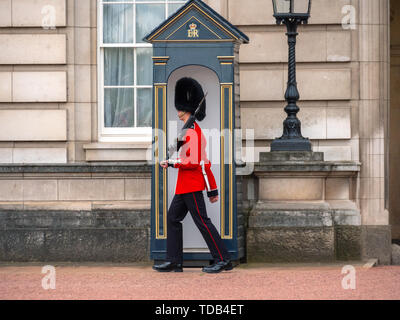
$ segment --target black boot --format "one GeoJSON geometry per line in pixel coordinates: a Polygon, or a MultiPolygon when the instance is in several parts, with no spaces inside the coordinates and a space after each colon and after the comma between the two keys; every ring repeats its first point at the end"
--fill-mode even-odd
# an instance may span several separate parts
{"type": "Polygon", "coordinates": [[[220,261],[210,266],[203,267],[202,271],[208,273],[218,273],[224,270],[227,271],[231,270],[234,268],[231,261],[229,260],[225,261],[220,261]]]}
{"type": "Polygon", "coordinates": [[[153,265],[153,269],[160,272],[183,272],[182,264],[178,263],[180,264],[170,262],[166,262],[158,265],[153,265]]]}

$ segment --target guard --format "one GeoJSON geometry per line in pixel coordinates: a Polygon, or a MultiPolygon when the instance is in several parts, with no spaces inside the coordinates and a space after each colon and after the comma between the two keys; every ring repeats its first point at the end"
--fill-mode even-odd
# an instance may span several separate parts
{"type": "Polygon", "coordinates": [[[183,240],[182,221],[189,211],[195,223],[202,235],[214,259],[214,264],[203,267],[202,272],[216,273],[233,269],[230,255],[217,230],[207,215],[206,207],[202,190],[206,189],[209,201],[213,203],[218,201],[218,191],[215,179],[211,169],[211,164],[207,157],[205,149],[206,145],[206,140],[196,120],[201,121],[206,117],[206,105],[205,96],[201,86],[197,81],[191,78],[183,78],[177,81],[175,89],[175,106],[178,112],[178,118],[186,123],[183,128],[181,144],[178,137],[176,150],[181,150],[178,159],[169,159],[159,162],[163,168],[169,167],[178,168],[178,175],[174,197],[167,213],[167,226],[168,230],[167,245],[167,262],[153,266],[153,269],[162,272],[182,272],[183,258],[183,240]]]}

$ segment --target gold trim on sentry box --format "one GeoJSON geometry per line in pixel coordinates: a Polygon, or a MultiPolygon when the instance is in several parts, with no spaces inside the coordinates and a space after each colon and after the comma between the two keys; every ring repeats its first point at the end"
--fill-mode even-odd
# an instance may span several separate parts
{"type": "Polygon", "coordinates": [[[151,42],[233,42],[233,40],[231,39],[222,39],[214,40],[201,39],[197,40],[154,40],[151,42]]]}
{"type": "MultiPolygon", "coordinates": [[[[190,5],[178,15],[168,23],[162,28],[156,32],[153,36],[148,39],[150,41],[165,30],[167,27],[183,15],[193,7],[197,8],[201,14],[202,13],[205,16],[209,18],[216,26],[220,28],[231,36],[236,40],[238,40],[238,38],[232,34],[232,33],[217,22],[210,16],[195,4],[193,3],[190,5]]],[[[161,41],[169,41],[167,40],[158,40],[161,41]]]]}
{"type": "Polygon", "coordinates": [[[169,59],[169,57],[168,56],[160,57],[162,56],[157,57],[153,56],[152,58],[153,60],[153,64],[156,65],[166,65],[169,59]]]}
{"type": "MultiPolygon", "coordinates": [[[[167,238],[167,168],[163,168],[163,223],[164,237],[167,238]]],[[[166,118],[166,94],[167,94],[166,90],[166,86],[167,85],[163,86],[163,159],[166,159],[166,150],[167,146],[166,135],[166,127],[167,123],[166,118]]]]}
{"type": "Polygon", "coordinates": [[[185,26],[186,23],[192,19],[193,19],[197,20],[200,24],[204,26],[219,39],[223,39],[221,37],[206,25],[200,21],[200,20],[193,16],[187,20],[180,26],[165,38],[165,40],[167,40],[180,29],[184,26],[185,26]]]}
{"type": "MultiPolygon", "coordinates": [[[[156,157],[155,166],[156,166],[155,171],[155,221],[156,235],[156,239],[167,239],[166,210],[167,205],[166,202],[166,193],[165,189],[166,183],[166,168],[163,169],[163,232],[162,236],[160,233],[159,226],[159,177],[159,152],[157,152],[155,156],[156,157]]],[[[164,160],[166,157],[165,150],[166,143],[165,145],[166,139],[165,135],[166,119],[166,84],[162,84],[158,85],[155,85],[155,129],[159,129],[159,122],[158,118],[159,114],[158,112],[159,104],[158,95],[161,88],[163,91],[163,103],[162,107],[163,117],[163,121],[162,125],[164,134],[163,135],[163,152],[164,160]]],[[[155,143],[158,150],[159,142],[158,131],[156,131],[156,139],[157,143],[155,143]]]]}
{"type": "Polygon", "coordinates": [[[233,109],[232,111],[233,103],[233,87],[234,86],[230,85],[229,92],[229,173],[230,171],[229,180],[229,184],[230,188],[229,191],[230,195],[229,202],[229,239],[233,239],[233,109]]]}
{"type": "Polygon", "coordinates": [[[154,98],[155,104],[155,108],[154,112],[155,120],[155,143],[154,145],[156,149],[154,154],[155,160],[155,166],[154,170],[155,176],[155,203],[154,201],[155,207],[155,225],[156,239],[159,239],[159,166],[158,168],[159,162],[159,145],[158,126],[159,128],[158,121],[158,88],[156,85],[154,90],[155,94],[154,98]]]}
{"type": "Polygon", "coordinates": [[[233,56],[217,56],[218,59],[221,65],[232,65],[233,63],[233,61],[235,57],[233,56]]]}
{"type": "Polygon", "coordinates": [[[221,237],[224,239],[233,239],[233,194],[232,181],[233,177],[232,156],[233,152],[232,151],[232,128],[233,124],[232,119],[232,103],[233,83],[221,84],[221,131],[221,151],[221,237]],[[228,100],[229,98],[229,135],[228,140],[229,138],[229,182],[229,205],[228,209],[229,215],[229,233],[225,234],[225,168],[225,132],[224,128],[225,118],[225,114],[224,110],[225,106],[225,89],[229,89],[228,100]]]}

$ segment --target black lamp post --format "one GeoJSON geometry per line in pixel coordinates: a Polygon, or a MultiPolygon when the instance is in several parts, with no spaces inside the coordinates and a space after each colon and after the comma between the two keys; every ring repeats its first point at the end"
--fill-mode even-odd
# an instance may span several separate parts
{"type": "Polygon", "coordinates": [[[297,116],[299,109],[296,103],[300,97],[297,87],[296,76],[296,62],[295,51],[297,31],[298,24],[306,24],[310,16],[311,0],[272,0],[273,4],[274,16],[278,25],[282,23],[286,25],[287,31],[289,50],[288,75],[288,86],[285,94],[285,98],[288,103],[284,110],[288,114],[283,124],[283,136],[272,141],[271,146],[271,151],[311,151],[311,143],[309,139],[302,136],[301,131],[301,123],[297,116]]]}

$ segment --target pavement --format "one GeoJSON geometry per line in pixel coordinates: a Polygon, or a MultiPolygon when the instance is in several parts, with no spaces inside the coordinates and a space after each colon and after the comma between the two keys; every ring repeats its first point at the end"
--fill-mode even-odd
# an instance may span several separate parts
{"type": "Polygon", "coordinates": [[[184,268],[184,273],[160,273],[153,270],[150,264],[70,263],[0,263],[0,300],[14,300],[49,299],[53,300],[66,299],[79,300],[83,299],[108,300],[118,299],[149,300],[259,300],[312,300],[348,300],[382,300],[400,300],[400,266],[375,266],[370,262],[353,262],[318,264],[242,264],[230,271],[217,274],[205,274],[198,268],[184,268]],[[53,266],[47,269],[42,269],[46,265],[53,266]]]}

